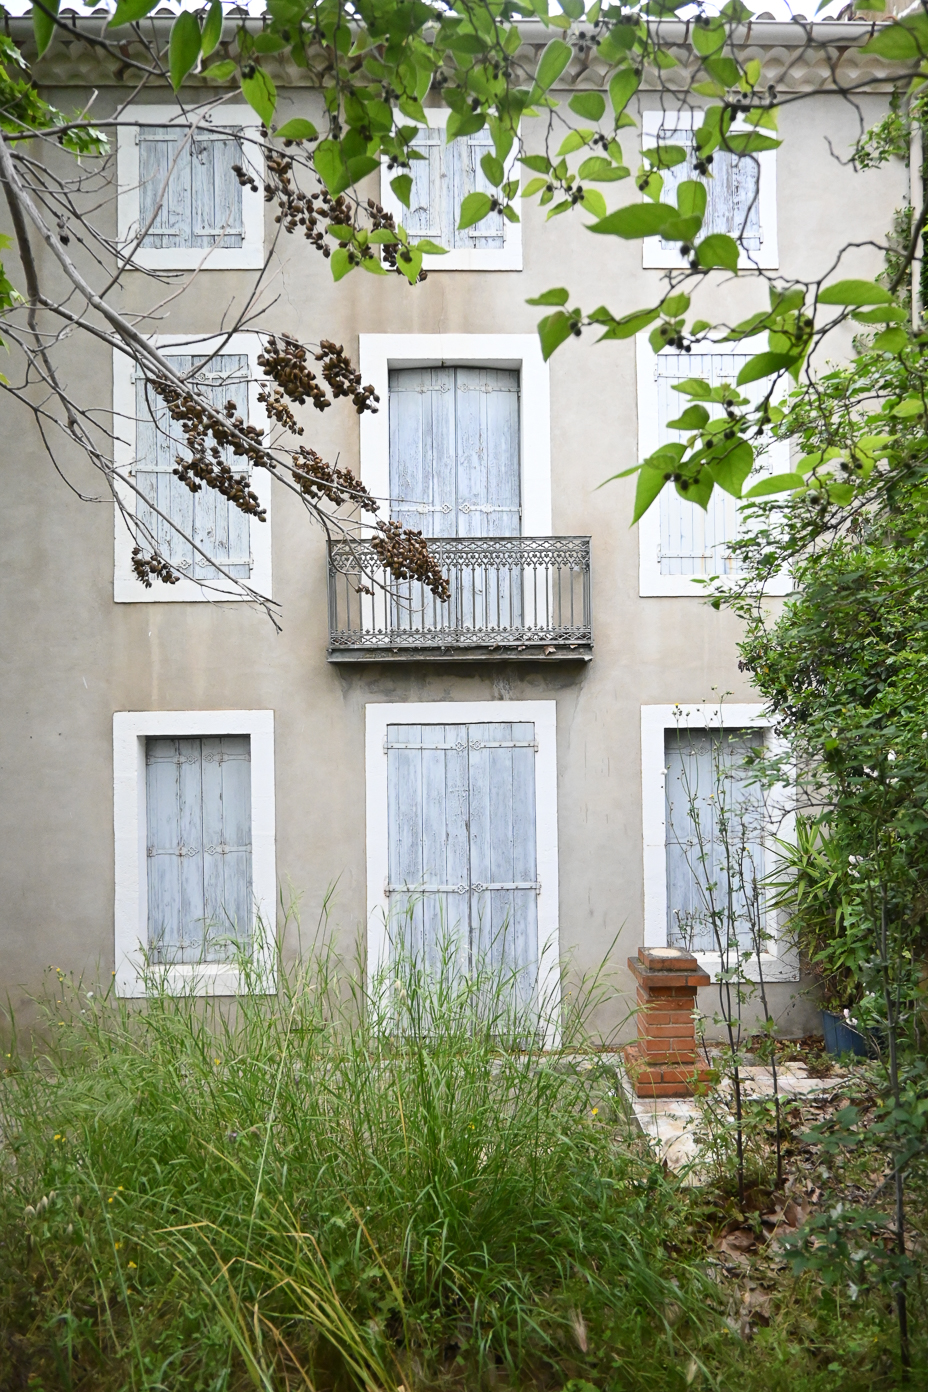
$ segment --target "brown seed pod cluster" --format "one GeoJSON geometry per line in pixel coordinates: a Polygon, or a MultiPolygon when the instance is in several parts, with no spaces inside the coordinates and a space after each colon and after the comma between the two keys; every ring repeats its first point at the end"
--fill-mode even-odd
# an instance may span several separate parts
{"type": "Polygon", "coordinates": [[[134,572],[145,588],[152,588],[152,581],[156,578],[163,583],[170,585],[176,584],[181,578],[180,574],[162,557],[154,552],[146,554],[139,545],[132,549],[131,561],[134,572]]]}
{"type": "Polygon", "coordinates": [[[374,513],[379,510],[379,505],[359,479],[348,469],[326,463],[316,451],[300,445],[299,451],[292,456],[294,480],[308,499],[315,502],[323,497],[337,507],[347,503],[357,504],[364,511],[374,513]]]}
{"type": "Polygon", "coordinates": [[[322,411],[332,404],[316,375],[308,366],[308,352],[304,346],[288,335],[281,335],[279,340],[271,334],[264,350],[257,360],[265,375],[276,383],[276,388],[261,387],[258,400],[265,404],[270,415],[286,428],[299,435],[303,434],[303,428],[299,426],[285,398],[302,406],[308,397],[316,409],[322,411]]]}
{"type": "Polygon", "coordinates": [[[449,583],[429,551],[421,532],[404,527],[397,520],[377,523],[378,533],[372,538],[371,546],[381,563],[398,580],[412,579],[422,582],[442,603],[450,598],[449,583]]]}
{"type": "Polygon", "coordinates": [[[204,484],[220,493],[244,513],[263,522],[267,517],[256,494],[248,485],[247,475],[233,470],[223,456],[227,448],[236,458],[246,458],[253,463],[264,463],[263,430],[245,423],[234,401],[227,401],[223,411],[228,427],[190,393],[166,381],[152,380],[151,387],[164,401],[172,418],[182,429],[190,457],[176,456],[175,475],[194,493],[199,492],[204,484]]]}
{"type": "MultiPolygon", "coordinates": [[[[268,204],[277,201],[278,210],[274,220],[290,235],[302,227],[306,239],[327,258],[331,255],[331,247],[326,243],[325,232],[328,224],[350,225],[352,218],[351,204],[342,194],[333,198],[322,185],[312,194],[303,193],[295,184],[292,157],[269,149],[266,159],[267,176],[264,187],[265,200],[268,204]]],[[[257,191],[257,187],[250,175],[239,166],[232,166],[240,183],[257,191]]]]}
{"type": "Polygon", "coordinates": [[[321,339],[320,352],[315,355],[315,361],[322,363],[322,375],[331,390],[333,398],[349,397],[359,415],[366,409],[375,414],[380,398],[372,386],[362,386],[360,373],[356,370],[345,353],[342,345],[338,345],[327,339],[321,339]]]}
{"type": "MultiPolygon", "coordinates": [[[[396,229],[396,223],[394,217],[372,198],[368,198],[366,205],[371,224],[371,231],[387,229],[393,233],[396,229]]],[[[397,256],[398,246],[394,244],[383,244],[381,248],[383,263],[398,274],[404,274],[397,266],[397,256]]],[[[422,268],[417,278],[417,283],[425,281],[428,275],[426,270],[422,268]]]]}

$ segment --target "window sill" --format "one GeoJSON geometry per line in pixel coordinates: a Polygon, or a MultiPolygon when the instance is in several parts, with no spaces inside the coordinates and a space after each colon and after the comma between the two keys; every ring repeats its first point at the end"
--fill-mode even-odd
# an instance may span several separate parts
{"type": "Polygon", "coordinates": [[[198,963],[194,964],[157,965],[127,973],[123,980],[117,982],[117,992],[122,997],[142,998],[162,994],[166,996],[235,997],[250,994],[271,994],[275,990],[274,971],[256,964],[252,972],[246,973],[236,966],[225,963],[198,963]]]}
{"type": "MultiPolygon", "coordinates": [[[[779,982],[798,982],[800,978],[798,966],[787,957],[780,957],[770,953],[761,953],[759,966],[757,957],[753,956],[745,965],[745,969],[741,975],[741,980],[756,983],[763,979],[764,984],[779,982]]],[[[696,957],[700,967],[710,975],[713,984],[718,984],[718,977],[722,970],[722,961],[719,953],[697,953],[696,957]]]]}

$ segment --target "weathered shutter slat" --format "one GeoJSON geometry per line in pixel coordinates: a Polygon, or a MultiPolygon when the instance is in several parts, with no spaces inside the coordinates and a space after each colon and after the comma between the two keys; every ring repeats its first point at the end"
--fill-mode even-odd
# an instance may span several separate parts
{"type": "Polygon", "coordinates": [[[243,245],[242,187],[232,171],[232,164],[242,164],[243,155],[240,141],[232,137],[216,135],[197,136],[193,143],[190,158],[191,165],[192,213],[190,233],[190,246],[200,248],[218,247],[237,248],[243,245]]]}
{"type": "Polygon", "coordinates": [[[442,242],[445,236],[442,215],[445,198],[444,186],[446,182],[442,146],[444,132],[439,128],[422,128],[413,142],[413,147],[427,158],[411,161],[409,171],[412,181],[409,210],[404,210],[402,221],[412,242],[426,238],[442,242]]]}
{"type": "MultiPolygon", "coordinates": [[[[455,406],[457,485],[457,534],[461,536],[511,536],[520,534],[520,373],[512,370],[459,367],[455,369],[455,406]]],[[[487,571],[477,570],[462,577],[461,603],[464,622],[477,628],[512,629],[520,625],[522,575],[495,568],[487,571]]]]}
{"type": "Polygon", "coordinates": [[[497,724],[469,726],[469,781],[472,956],[475,967],[491,970],[514,984],[522,1006],[531,999],[537,962],[537,894],[535,889],[479,889],[480,885],[532,883],[537,879],[534,778],[534,750],[528,745],[509,747],[500,742],[535,739],[533,724],[497,724]]]}
{"type": "MultiPolygon", "coordinates": [[[[714,152],[710,177],[701,176],[696,169],[697,151],[693,129],[662,129],[659,138],[661,144],[682,145],[687,151],[686,161],[662,171],[663,182],[662,201],[676,204],[678,186],[685,180],[700,180],[706,185],[707,199],[701,235],[723,234],[735,238],[748,252],[760,250],[761,236],[758,195],[760,171],[755,157],[738,155],[732,152],[719,149],[714,152]]],[[[679,243],[661,241],[664,250],[679,247],[679,243]]]]}
{"type": "Polygon", "coordinates": [[[154,212],[153,224],[141,244],[143,248],[162,249],[178,249],[189,245],[191,218],[191,176],[189,152],[185,149],[172,167],[183,133],[172,127],[141,126],[138,131],[139,151],[139,197],[140,229],[147,226],[154,212]]]}
{"type": "Polygon", "coordinates": [[[448,200],[446,219],[451,238],[450,245],[457,249],[500,250],[505,246],[505,223],[500,211],[492,212],[470,228],[458,230],[459,211],[464,198],[473,192],[483,192],[493,196],[497,191],[484,174],[480,164],[482,155],[493,152],[493,142],[487,129],[466,137],[462,137],[444,146],[444,158],[451,177],[447,179],[448,200]]]}
{"type": "Polygon", "coordinates": [[[748,783],[740,761],[762,738],[757,731],[673,729],[665,733],[667,902],[668,943],[703,952],[718,951],[717,928],[725,945],[729,930],[727,907],[730,892],[737,940],[749,948],[753,940],[740,876],[764,875],[763,802],[757,786],[748,783]],[[729,830],[724,835],[720,827],[720,804],[729,830]]]}

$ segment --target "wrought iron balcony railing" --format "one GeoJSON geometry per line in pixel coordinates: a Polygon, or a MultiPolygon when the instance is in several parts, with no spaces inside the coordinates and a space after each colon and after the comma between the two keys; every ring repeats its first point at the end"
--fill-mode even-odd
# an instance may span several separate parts
{"type": "Polygon", "coordinates": [[[328,555],[329,661],[502,658],[589,660],[592,650],[589,537],[470,537],[430,539],[427,545],[449,581],[450,599],[442,603],[419,581],[398,581],[383,569],[369,541],[347,538],[330,541],[328,555]]]}

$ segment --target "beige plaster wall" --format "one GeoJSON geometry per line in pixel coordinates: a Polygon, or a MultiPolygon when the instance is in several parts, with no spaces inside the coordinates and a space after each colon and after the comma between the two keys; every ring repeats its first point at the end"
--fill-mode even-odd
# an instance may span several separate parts
{"type": "MultiPolygon", "coordinates": [[[[113,513],[92,470],[65,447],[55,457],[72,485],[101,501],[80,502],[52,469],[26,412],[4,404],[0,627],[3,797],[0,801],[0,982],[21,1010],[47,964],[108,977],[113,965],[112,714],[125,709],[272,708],[276,714],[278,877],[298,898],[305,931],[314,925],[322,897],[336,880],[331,917],[347,946],[363,928],[365,912],[363,707],[367,701],[557,699],[561,942],[579,972],[592,970],[608,954],[623,992],[631,983],[623,962],[641,941],[642,881],[639,715],[641,704],[753,698],[736,665],[737,624],[696,599],[638,598],[638,536],[630,526],[633,480],[594,491],[605,477],[636,462],[635,343],[596,345],[588,333],[560,349],[550,364],[554,532],[592,534],[595,656],[590,664],[334,665],[327,664],[324,538],[292,497],[279,489],[273,505],[274,597],[282,604],[282,633],[244,604],[113,603],[113,513]]],[[[539,313],[523,301],[551,286],[565,283],[587,311],[603,301],[620,313],[652,302],[661,272],[641,270],[641,244],[584,236],[576,215],[547,223],[535,207],[524,218],[524,272],[486,274],[435,272],[419,287],[357,273],[334,286],[327,262],[296,238],[279,241],[267,309],[256,325],[310,339],[333,337],[356,356],[359,333],[533,332],[539,313]]],[[[784,109],[778,171],[781,273],[807,278],[825,271],[845,239],[881,238],[906,189],[902,165],[857,176],[830,156],[825,137],[844,155],[857,131],[854,109],[838,100],[818,97],[784,109]]],[[[151,329],[163,332],[213,332],[223,307],[249,293],[252,275],[205,271],[151,329]]],[[[105,413],[111,402],[111,363],[73,338],[64,349],[65,375],[73,392],[105,413]]],[[[307,420],[307,440],[324,455],[358,467],[358,417],[341,404],[307,420]]],[[[693,303],[706,318],[741,317],[757,307],[757,288],[716,278],[693,303]]],[[[778,986],[771,991],[784,1028],[796,1033],[812,1026],[813,1012],[800,987],[778,986]]],[[[313,97],[291,90],[282,93],[279,119],[315,109],[313,97]]],[[[152,288],[134,276],[122,296],[127,309],[151,304],[152,288]]],[[[874,274],[879,268],[874,252],[855,253],[843,273],[874,274]]],[[[627,1006],[617,997],[604,1024],[624,1020],[627,1006]]],[[[861,100],[868,123],[880,113],[875,98],[861,100]]],[[[605,186],[610,206],[628,197],[605,186]]],[[[61,105],[72,106],[74,94],[54,93],[61,105]]]]}

